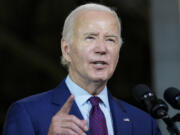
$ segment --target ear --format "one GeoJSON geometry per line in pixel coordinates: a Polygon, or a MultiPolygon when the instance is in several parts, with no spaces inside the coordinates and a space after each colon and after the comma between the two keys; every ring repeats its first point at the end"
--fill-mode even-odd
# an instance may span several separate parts
{"type": "Polygon", "coordinates": [[[63,57],[67,60],[66,61],[70,62],[71,60],[69,53],[70,55],[70,43],[69,45],[63,37],[61,40],[61,49],[63,57]]]}

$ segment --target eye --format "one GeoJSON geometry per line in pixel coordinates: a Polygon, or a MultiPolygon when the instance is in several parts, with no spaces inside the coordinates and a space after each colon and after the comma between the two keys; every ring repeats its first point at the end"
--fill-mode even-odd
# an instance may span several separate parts
{"type": "Polygon", "coordinates": [[[115,43],[116,42],[115,39],[111,38],[106,39],[108,40],[106,41],[115,43]]]}
{"type": "Polygon", "coordinates": [[[92,40],[96,38],[93,36],[88,36],[84,38],[90,40],[92,40]]]}

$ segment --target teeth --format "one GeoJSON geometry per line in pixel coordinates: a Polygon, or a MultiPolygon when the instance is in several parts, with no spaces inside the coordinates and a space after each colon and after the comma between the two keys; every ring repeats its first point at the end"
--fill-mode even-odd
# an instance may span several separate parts
{"type": "Polygon", "coordinates": [[[103,65],[103,63],[96,63],[96,65],[100,65],[99,66],[103,65]]]}
{"type": "Polygon", "coordinates": [[[96,65],[104,65],[106,63],[102,62],[95,62],[96,65]]]}

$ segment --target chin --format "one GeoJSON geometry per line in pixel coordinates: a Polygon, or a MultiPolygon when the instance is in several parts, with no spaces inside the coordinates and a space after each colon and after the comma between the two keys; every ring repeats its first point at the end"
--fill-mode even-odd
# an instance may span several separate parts
{"type": "Polygon", "coordinates": [[[92,79],[93,81],[98,82],[106,82],[108,79],[108,77],[102,76],[93,76],[92,79]]]}
{"type": "Polygon", "coordinates": [[[104,81],[102,82],[107,81],[110,79],[110,78],[112,74],[110,74],[110,73],[106,71],[107,72],[101,72],[103,71],[99,72],[95,71],[97,72],[90,72],[89,74],[89,78],[91,78],[91,80],[99,82],[97,81],[104,81]]]}

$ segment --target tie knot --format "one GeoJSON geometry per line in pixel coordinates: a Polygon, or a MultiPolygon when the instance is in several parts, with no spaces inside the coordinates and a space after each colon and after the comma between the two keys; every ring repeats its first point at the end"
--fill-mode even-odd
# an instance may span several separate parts
{"type": "Polygon", "coordinates": [[[100,101],[100,98],[95,96],[94,96],[89,99],[89,100],[93,107],[94,106],[98,106],[100,101]]]}

